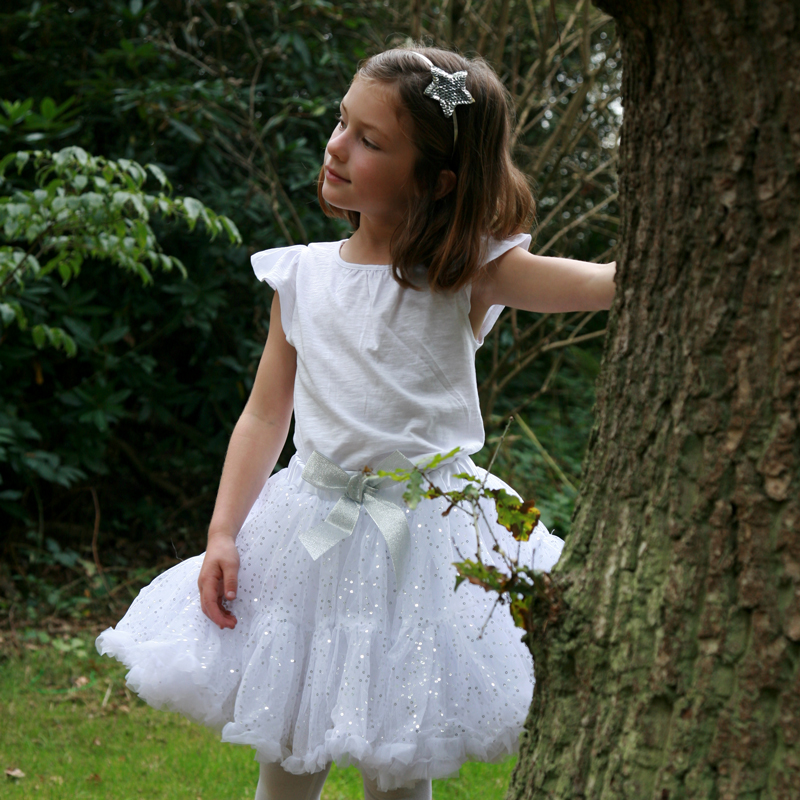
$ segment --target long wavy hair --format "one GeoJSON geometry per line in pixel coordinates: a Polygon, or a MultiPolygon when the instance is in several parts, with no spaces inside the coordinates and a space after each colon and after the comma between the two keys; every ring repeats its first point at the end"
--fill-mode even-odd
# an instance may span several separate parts
{"type": "MultiPolygon", "coordinates": [[[[398,227],[390,243],[393,277],[405,288],[419,288],[419,265],[424,265],[430,290],[457,291],[480,276],[487,236],[501,239],[530,228],[535,212],[534,200],[526,178],[512,162],[509,145],[512,114],[511,99],[493,69],[481,58],[467,59],[455,53],[436,48],[400,47],[375,55],[361,64],[353,80],[377,81],[397,86],[401,113],[407,114],[412,124],[410,134],[419,155],[414,172],[416,197],[409,207],[405,223],[398,227]],[[425,87],[433,80],[426,62],[409,54],[411,49],[427,57],[434,65],[450,73],[467,70],[466,87],[476,102],[457,106],[458,137],[454,147],[453,119],[444,116],[439,102],[424,95],[425,87]],[[454,189],[439,199],[435,198],[439,173],[444,169],[453,171],[457,177],[454,189]]],[[[359,227],[360,213],[331,206],[321,195],[324,173],[321,169],[318,181],[318,199],[326,216],[347,219],[355,230],[359,227]]]]}

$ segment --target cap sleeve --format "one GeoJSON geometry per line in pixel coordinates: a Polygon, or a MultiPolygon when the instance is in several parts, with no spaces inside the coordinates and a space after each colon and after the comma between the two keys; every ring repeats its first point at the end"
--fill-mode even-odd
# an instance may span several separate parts
{"type": "Polygon", "coordinates": [[[279,295],[281,312],[281,325],[287,341],[292,345],[291,332],[291,327],[296,299],[296,276],[297,268],[301,255],[306,250],[306,245],[294,245],[286,247],[271,249],[255,253],[251,257],[251,263],[256,276],[259,280],[267,282],[279,295]]]}
{"type": "Polygon", "coordinates": [[[532,239],[531,235],[526,233],[520,233],[505,239],[486,238],[482,255],[481,265],[486,264],[498,258],[506,252],[516,246],[520,246],[527,251],[529,249],[532,239]]]}
{"type": "MultiPolygon", "coordinates": [[[[502,240],[489,238],[485,241],[482,254],[481,265],[486,264],[498,258],[512,248],[518,246],[526,250],[530,247],[532,239],[531,234],[521,233],[502,240]]],[[[505,307],[501,305],[493,305],[487,310],[476,339],[477,346],[482,345],[486,337],[493,327],[505,307]]],[[[471,295],[471,285],[467,288],[471,295]]]]}

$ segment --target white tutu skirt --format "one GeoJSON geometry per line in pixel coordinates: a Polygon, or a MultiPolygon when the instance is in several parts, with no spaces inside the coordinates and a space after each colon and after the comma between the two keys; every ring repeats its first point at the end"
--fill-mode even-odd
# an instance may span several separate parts
{"type": "MultiPolygon", "coordinates": [[[[341,767],[354,764],[384,792],[420,780],[453,776],[467,759],[494,763],[518,751],[518,739],[531,702],[534,682],[532,658],[505,604],[498,604],[487,623],[496,596],[465,580],[454,592],[456,571],[451,562],[476,557],[476,534],[471,516],[457,508],[443,518],[444,500],[424,500],[412,511],[402,502],[403,484],[390,484],[380,495],[405,507],[412,540],[403,581],[399,588],[385,539],[362,507],[354,532],[314,561],[297,537],[326,518],[339,496],[316,489],[301,479],[303,464],[294,456],[289,467],[269,478],[237,537],[240,567],[237,597],[229,606],[239,622],[234,629],[219,630],[201,611],[197,583],[203,555],[191,558],[165,572],[142,590],[116,628],[104,631],[97,640],[98,652],[116,657],[128,667],[127,685],[153,707],[173,710],[221,731],[223,741],[250,745],[261,762],[279,762],[286,771],[297,774],[318,772],[333,760],[341,767]]],[[[564,542],[539,524],[527,543],[519,543],[497,523],[491,503],[484,508],[492,527],[480,521],[483,563],[504,564],[493,548],[496,541],[505,552],[538,569],[550,570],[560,555],[564,542]]],[[[464,487],[456,472],[485,475],[467,456],[436,469],[433,482],[444,490],[464,487]]],[[[510,489],[501,480],[489,475],[488,487],[510,489]]]]}

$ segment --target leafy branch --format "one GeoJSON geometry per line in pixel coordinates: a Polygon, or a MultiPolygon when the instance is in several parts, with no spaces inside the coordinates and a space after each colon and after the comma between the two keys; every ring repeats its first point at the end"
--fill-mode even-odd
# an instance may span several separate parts
{"type": "MultiPolygon", "coordinates": [[[[106,260],[136,275],[145,283],[152,282],[152,269],[178,269],[185,277],[186,271],[179,258],[164,253],[151,226],[151,215],[180,220],[192,231],[200,220],[212,239],[224,232],[232,244],[241,244],[241,238],[234,222],[189,196],[171,197],[171,185],[161,168],[154,164],[143,165],[128,159],[112,160],[89,154],[80,147],[68,147],[54,153],[46,150],[22,151],[7,154],[0,162],[0,189],[7,193],[0,197],[0,224],[2,231],[0,250],[0,322],[4,328],[16,322],[20,329],[27,329],[28,319],[20,299],[27,280],[37,280],[57,271],[64,285],[77,278],[86,259],[106,260]],[[15,187],[6,173],[14,166],[19,177],[27,167],[34,167],[34,189],[15,187]],[[149,176],[158,183],[159,190],[153,194],[144,188],[149,176]]],[[[30,329],[34,344],[39,348],[49,345],[63,349],[71,356],[77,352],[76,342],[63,328],[39,324],[30,329]]]]}
{"type": "Polygon", "coordinates": [[[487,516],[486,501],[493,507],[497,522],[509,531],[516,541],[526,542],[539,522],[540,513],[533,500],[525,501],[503,489],[492,489],[487,486],[491,466],[514,419],[510,417],[489,465],[482,478],[463,472],[452,476],[464,482],[461,489],[444,490],[435,483],[435,470],[457,455],[461,448],[456,448],[447,453],[435,455],[428,463],[390,472],[378,471],[380,475],[408,485],[402,497],[412,510],[423,500],[443,499],[447,505],[441,516],[447,517],[455,508],[471,516],[476,538],[476,559],[465,558],[454,541],[454,546],[461,560],[453,563],[457,572],[454,590],[466,581],[497,595],[493,606],[479,633],[480,637],[497,605],[508,602],[514,623],[533,636],[557,618],[561,605],[559,589],[548,573],[520,563],[518,558],[508,554],[496,542],[491,549],[501,556],[508,573],[491,564],[486,564],[481,556],[480,529],[481,520],[489,531],[494,526],[487,516]]]}

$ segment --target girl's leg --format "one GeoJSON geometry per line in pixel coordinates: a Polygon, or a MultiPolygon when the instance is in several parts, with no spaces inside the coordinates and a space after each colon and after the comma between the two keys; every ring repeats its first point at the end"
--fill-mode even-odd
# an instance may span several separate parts
{"type": "Polygon", "coordinates": [[[255,800],[319,800],[321,792],[331,766],[330,762],[322,771],[316,773],[297,775],[285,771],[278,762],[260,764],[259,782],[256,791],[255,800]]]}
{"type": "Polygon", "coordinates": [[[379,791],[377,787],[377,781],[372,781],[362,774],[365,800],[432,800],[432,782],[429,780],[419,780],[411,787],[404,787],[384,792],[379,791]]]}

